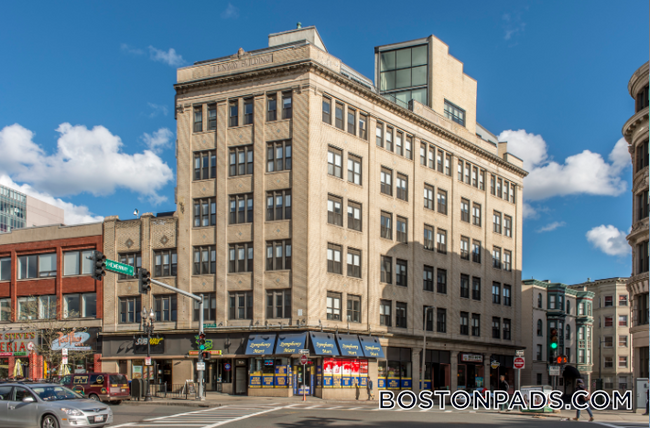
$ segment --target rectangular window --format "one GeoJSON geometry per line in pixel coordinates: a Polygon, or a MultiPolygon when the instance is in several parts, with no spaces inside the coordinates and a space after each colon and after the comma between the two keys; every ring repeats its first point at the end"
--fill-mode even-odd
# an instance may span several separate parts
{"type": "Polygon", "coordinates": [[[292,218],[292,203],[291,192],[290,188],[285,190],[279,190],[267,192],[266,221],[288,220],[292,218]]]}
{"type": "Polygon", "coordinates": [[[328,195],[327,207],[328,213],[328,223],[339,226],[343,226],[342,207],[342,198],[332,195],[328,195]]]}
{"type": "Polygon", "coordinates": [[[447,153],[445,156],[445,175],[450,176],[451,176],[451,154],[447,153]]]}
{"type": "Polygon", "coordinates": [[[253,296],[252,292],[229,292],[229,319],[235,320],[236,319],[253,319],[253,296]]]}
{"type": "Polygon", "coordinates": [[[438,308],[437,311],[437,332],[442,333],[446,333],[446,309],[442,308],[438,308]]]}
{"type": "Polygon", "coordinates": [[[380,176],[381,178],[381,192],[387,195],[392,196],[393,192],[392,187],[392,170],[382,167],[380,176]]]}
{"type": "Polygon", "coordinates": [[[481,279],[478,277],[472,277],[472,299],[475,300],[480,301],[481,299],[481,279]]]}
{"type": "Polygon", "coordinates": [[[424,249],[433,251],[435,249],[434,244],[434,227],[429,225],[424,224],[424,249]]]}
{"type": "Polygon", "coordinates": [[[328,244],[327,251],[327,270],[329,273],[342,274],[342,263],[341,256],[342,248],[340,245],[332,244],[328,244]]]}
{"type": "Polygon", "coordinates": [[[267,98],[267,121],[273,121],[277,120],[277,96],[275,95],[269,95],[267,98]]]}
{"type": "MultiPolygon", "coordinates": [[[[93,261],[88,258],[91,257],[94,250],[84,250],[80,251],[76,251],[66,252],[63,254],[64,268],[63,276],[74,275],[87,275],[91,274],[93,269],[92,262],[93,261]]],[[[7,258],[8,261],[7,266],[7,274],[10,274],[10,258],[7,258]]],[[[0,259],[0,275],[2,275],[2,259],[0,259]]]]}
{"type": "Polygon", "coordinates": [[[361,278],[361,250],[350,248],[348,248],[347,257],[347,275],[351,277],[361,278]]]}
{"type": "Polygon", "coordinates": [[[247,194],[231,195],[229,197],[229,224],[234,224],[253,223],[253,196],[252,192],[247,194]]]}
{"type": "MultiPolygon", "coordinates": [[[[604,368],[613,368],[613,357],[609,356],[604,356],[604,368]]],[[[584,354],[580,355],[580,354],[584,352],[581,348],[579,351],[580,358],[581,360],[584,359],[584,354]]]]}
{"type": "Polygon", "coordinates": [[[496,233],[502,233],[501,222],[501,213],[497,211],[493,211],[493,231],[496,233]]]}
{"type": "Polygon", "coordinates": [[[195,106],[194,109],[194,124],[193,131],[196,132],[202,132],[203,130],[203,121],[202,106],[195,106]]]}
{"type": "Polygon", "coordinates": [[[423,329],[427,331],[433,331],[434,309],[433,307],[429,306],[423,306],[423,329]]]}
{"type": "Polygon", "coordinates": [[[484,170],[480,170],[479,177],[479,189],[481,190],[485,190],[485,172],[484,170]]]}
{"type": "Polygon", "coordinates": [[[447,270],[438,268],[437,271],[437,292],[442,294],[446,294],[447,292],[447,270]]]}
{"type": "Polygon", "coordinates": [[[401,328],[407,328],[407,304],[403,302],[396,302],[396,327],[401,328]]]}
{"type": "Polygon", "coordinates": [[[446,254],[447,250],[446,235],[446,231],[442,229],[438,228],[437,231],[437,249],[439,253],[443,253],[446,254]]]}
{"type": "Polygon", "coordinates": [[[500,296],[501,294],[501,284],[497,282],[493,282],[492,289],[492,302],[495,304],[500,304],[501,302],[500,296]]]}
{"type": "Polygon", "coordinates": [[[399,131],[397,131],[395,135],[395,153],[400,156],[404,156],[403,143],[403,133],[399,131]]]}
{"type": "Polygon", "coordinates": [[[322,120],[324,123],[331,124],[331,117],[332,119],[331,110],[331,105],[332,101],[330,98],[324,97],[323,96],[322,105],[322,120]]]}
{"type": "Polygon", "coordinates": [[[202,247],[198,246],[193,249],[193,275],[213,274],[216,273],[216,250],[215,246],[204,246],[202,247]]]}
{"type": "Polygon", "coordinates": [[[10,281],[11,279],[11,257],[6,257],[4,258],[0,258],[0,281],[10,281]]]}
{"type": "Polygon", "coordinates": [[[362,185],[362,169],[361,158],[350,154],[348,154],[348,181],[357,185],[362,185]]]}
{"type": "Polygon", "coordinates": [[[391,240],[393,239],[392,230],[392,214],[382,211],[381,214],[381,232],[380,237],[391,240]]]}
{"type": "Polygon", "coordinates": [[[336,102],[335,105],[335,126],[343,131],[344,127],[344,106],[342,103],[336,102]]]}
{"type": "Polygon", "coordinates": [[[292,248],[290,240],[280,240],[276,241],[267,241],[266,245],[266,271],[281,270],[290,270],[292,266],[292,248]]]}
{"type": "MultiPolygon", "coordinates": [[[[136,253],[123,253],[118,255],[118,259],[120,263],[128,265],[134,267],[134,271],[137,273],[138,269],[142,266],[142,258],[140,252],[136,253]]],[[[133,277],[121,274],[118,274],[118,280],[122,280],[133,279],[133,277]]]]}
{"type": "Polygon", "coordinates": [[[478,203],[473,203],[472,210],[472,224],[481,227],[482,223],[481,214],[481,205],[477,204],[478,203]]]}
{"type": "MultiPolygon", "coordinates": [[[[286,92],[282,94],[282,119],[291,119],[292,117],[292,93],[290,92],[286,92]]],[[[291,168],[286,168],[289,169],[291,168]]]]}
{"type": "Polygon", "coordinates": [[[238,272],[253,272],[253,242],[247,243],[229,244],[229,272],[233,273],[238,272]]]}
{"type": "Polygon", "coordinates": [[[141,317],[141,296],[129,296],[127,297],[119,297],[119,323],[122,324],[140,323],[141,317]]]}
{"type": "Polygon", "coordinates": [[[391,314],[392,302],[389,300],[380,300],[380,325],[390,327],[392,324],[392,318],[391,314]]]}
{"type": "Polygon", "coordinates": [[[428,167],[432,169],[435,169],[435,150],[436,150],[434,146],[429,146],[428,157],[428,167]]]}
{"type": "Polygon", "coordinates": [[[468,222],[468,224],[470,220],[469,205],[469,201],[466,199],[461,199],[460,205],[461,215],[461,221],[468,222]]]}
{"type": "Polygon", "coordinates": [[[253,124],[254,116],[254,108],[253,99],[245,99],[244,102],[244,125],[246,125],[253,124]]]}
{"type": "MultiPolygon", "coordinates": [[[[542,345],[537,345],[536,352],[536,359],[537,361],[541,361],[543,360],[542,353],[542,345]]],[[[538,374],[538,384],[541,385],[541,374],[538,374]]]]}
{"type": "Polygon", "coordinates": [[[469,238],[461,236],[460,241],[460,258],[464,260],[469,260],[469,238]]]}
{"type": "Polygon", "coordinates": [[[201,180],[212,179],[216,178],[216,151],[201,151],[199,152],[194,152],[194,180],[201,180]]]}
{"type": "Polygon", "coordinates": [[[381,274],[380,281],[388,284],[392,284],[392,257],[381,256],[381,274]]]}
{"type": "Polygon", "coordinates": [[[362,218],[361,216],[362,212],[362,208],[361,204],[348,200],[348,206],[347,210],[348,214],[348,228],[354,230],[358,231],[362,231],[362,218]]]}
{"type": "MultiPolygon", "coordinates": [[[[237,176],[253,174],[253,146],[242,146],[229,149],[229,176],[237,176]]],[[[216,156],[215,158],[215,172],[216,170],[216,156]]]]}
{"type": "Polygon", "coordinates": [[[621,368],[627,368],[628,366],[628,357],[626,356],[619,356],[619,363],[618,367],[621,368]]]}
{"type": "Polygon", "coordinates": [[[619,337],[619,341],[618,346],[621,347],[628,347],[628,336],[626,335],[620,335],[619,337]]]}
{"type": "Polygon", "coordinates": [[[396,194],[397,198],[408,202],[408,177],[402,174],[398,173],[396,181],[396,194]]]}
{"type": "Polygon", "coordinates": [[[12,309],[11,308],[11,301],[10,297],[5,299],[0,299],[0,321],[6,322],[11,320],[12,309]]]}
{"type": "Polygon", "coordinates": [[[328,174],[342,179],[342,151],[330,146],[328,149],[328,153],[327,157],[328,161],[328,174]]]}
{"type": "MultiPolygon", "coordinates": [[[[619,295],[619,306],[628,306],[628,295],[619,295]]],[[[0,262],[1,264],[1,260],[0,262]]]]}
{"type": "Polygon", "coordinates": [[[347,322],[361,323],[361,298],[362,297],[348,294],[347,299],[347,322]]]}
{"type": "Polygon", "coordinates": [[[443,173],[444,169],[443,168],[443,164],[444,152],[440,149],[438,149],[437,152],[436,160],[437,166],[437,171],[441,173],[443,173]]]}
{"type": "Polygon", "coordinates": [[[434,210],[434,187],[426,184],[424,186],[424,208],[432,210],[434,210]]]}
{"type": "Polygon", "coordinates": [[[367,123],[368,123],[367,119],[367,115],[361,113],[360,115],[359,113],[359,137],[364,140],[367,140],[367,123]]]}
{"type": "Polygon", "coordinates": [[[173,295],[162,295],[154,296],[154,306],[155,320],[159,322],[177,321],[177,297],[174,293],[173,295]]]}
{"type": "Polygon", "coordinates": [[[271,172],[287,170],[291,170],[292,162],[292,147],[290,141],[279,141],[281,142],[267,143],[267,172],[271,172]]]}
{"type": "Polygon", "coordinates": [[[511,253],[512,252],[508,250],[504,250],[503,253],[503,269],[509,272],[510,271],[512,270],[511,253]]]}
{"type": "Polygon", "coordinates": [[[509,182],[506,180],[504,180],[503,187],[503,199],[507,201],[509,200],[509,182]]]}
{"type": "Polygon", "coordinates": [[[500,178],[497,178],[496,191],[496,196],[500,198],[502,198],[502,181],[504,181],[500,178]]]}
{"type": "Polygon", "coordinates": [[[613,346],[613,337],[611,336],[605,336],[603,346],[606,348],[612,348],[613,346]]]}
{"type": "Polygon", "coordinates": [[[376,131],[376,145],[383,148],[384,147],[383,134],[383,123],[379,122],[377,122],[376,131]]]}
{"type": "Polygon", "coordinates": [[[493,247],[492,257],[493,261],[493,267],[499,269],[501,269],[501,248],[497,247],[493,247]]]}
{"type": "Polygon", "coordinates": [[[347,119],[348,117],[347,128],[348,133],[353,134],[351,135],[356,135],[356,110],[353,109],[349,107],[348,106],[347,119]]]}
{"type": "Polygon", "coordinates": [[[490,174],[490,191],[492,195],[496,195],[496,178],[494,175],[490,174]]]}
{"type": "Polygon", "coordinates": [[[493,317],[492,320],[492,338],[495,339],[499,339],[501,338],[501,334],[500,329],[501,329],[500,322],[500,318],[498,317],[493,317]]]}
{"type": "Polygon", "coordinates": [[[421,165],[426,166],[427,164],[427,156],[426,158],[427,150],[427,146],[425,143],[421,143],[420,148],[420,163],[421,165]]]}
{"type": "Polygon", "coordinates": [[[158,250],[154,251],[154,277],[162,277],[177,276],[177,254],[176,249],[168,249],[166,250],[158,250]]]}
{"type": "Polygon", "coordinates": [[[341,314],[342,310],[341,303],[341,293],[327,292],[327,320],[341,321],[341,314]]]}
{"type": "Polygon", "coordinates": [[[481,263],[481,242],[479,241],[473,240],[472,243],[472,261],[477,263],[481,263]]]}
{"type": "Polygon", "coordinates": [[[504,215],[503,220],[503,230],[506,237],[512,237],[512,217],[507,215],[504,215]]]}
{"type": "Polygon", "coordinates": [[[444,104],[444,113],[445,117],[465,127],[465,110],[464,110],[445,99],[444,104]]]}
{"type": "Polygon", "coordinates": [[[279,290],[267,291],[267,319],[286,319],[291,318],[291,289],[279,290]]]}
{"type": "Polygon", "coordinates": [[[503,322],[503,339],[506,340],[511,340],[511,320],[504,317],[503,322]]]}
{"type": "Polygon", "coordinates": [[[19,321],[26,320],[34,320],[38,319],[38,302],[36,297],[21,297],[17,299],[17,315],[16,319],[19,321]]]}
{"type": "Polygon", "coordinates": [[[506,306],[511,306],[511,286],[509,285],[504,284],[503,287],[503,304],[506,306]]]}
{"type": "Polygon", "coordinates": [[[476,337],[480,337],[480,314],[474,314],[473,312],[472,317],[472,336],[476,337]]]}
{"type": "MultiPolygon", "coordinates": [[[[57,305],[56,301],[57,301],[56,295],[47,295],[45,296],[38,296],[38,319],[56,319],[57,305]]],[[[75,318],[79,317],[79,314],[77,314],[73,317],[75,318]]]]}
{"type": "Polygon", "coordinates": [[[607,307],[613,306],[613,296],[609,295],[611,296],[605,296],[604,301],[604,306],[607,307]]]}
{"type": "Polygon", "coordinates": [[[31,255],[29,256],[18,256],[18,279],[23,279],[38,278],[38,255],[31,255]]]}
{"type": "Polygon", "coordinates": [[[439,213],[447,215],[447,192],[444,190],[438,189],[437,196],[437,204],[438,208],[437,209],[439,213]]]}
{"type": "MultiPolygon", "coordinates": [[[[204,293],[204,321],[216,321],[216,297],[215,293],[204,293]]],[[[193,321],[199,321],[199,312],[200,306],[198,301],[193,301],[193,321]]]]}
{"type": "Polygon", "coordinates": [[[457,170],[457,179],[462,182],[463,180],[463,161],[461,160],[458,161],[457,170]]]}
{"type": "Polygon", "coordinates": [[[628,316],[626,315],[619,315],[618,319],[619,319],[618,325],[620,326],[618,327],[627,327],[628,325],[628,316]]]}
{"type": "Polygon", "coordinates": [[[403,243],[408,243],[408,219],[398,216],[397,217],[397,241],[403,243]]]}
{"type": "Polygon", "coordinates": [[[385,144],[385,148],[390,151],[392,152],[393,150],[393,128],[388,126],[386,127],[385,144]]]}
{"type": "Polygon", "coordinates": [[[233,101],[229,102],[229,127],[237,127],[239,123],[238,120],[238,100],[233,101]]]}
{"type": "Polygon", "coordinates": [[[408,283],[408,263],[406,260],[396,259],[396,285],[399,286],[407,287],[408,283]]]}
{"type": "Polygon", "coordinates": [[[434,281],[433,277],[434,273],[434,268],[430,266],[424,265],[423,272],[423,289],[427,291],[434,291],[434,281]]]}
{"type": "Polygon", "coordinates": [[[412,137],[407,135],[405,140],[404,153],[404,157],[407,159],[412,160],[412,137]]]}
{"type": "Polygon", "coordinates": [[[471,175],[472,185],[473,187],[478,188],[478,167],[474,166],[472,168],[472,177],[471,175]]]}
{"type": "Polygon", "coordinates": [[[460,323],[459,321],[460,327],[460,334],[463,335],[469,335],[469,313],[467,312],[462,312],[461,310],[460,315],[460,323]]]}
{"type": "Polygon", "coordinates": [[[469,299],[470,295],[469,286],[469,275],[463,274],[461,274],[460,281],[460,297],[469,299]]]}
{"type": "Polygon", "coordinates": [[[203,227],[212,226],[216,225],[216,198],[207,198],[205,199],[194,199],[194,227],[203,227]]]}

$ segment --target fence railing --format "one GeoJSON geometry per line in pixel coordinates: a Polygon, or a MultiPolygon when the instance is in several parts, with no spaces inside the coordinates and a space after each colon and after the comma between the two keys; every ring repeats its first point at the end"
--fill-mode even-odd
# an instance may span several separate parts
{"type": "MultiPolygon", "coordinates": [[[[150,384],[150,393],[154,396],[160,398],[183,399],[194,399],[197,393],[196,390],[199,387],[195,384],[191,384],[187,383],[183,384],[173,384],[164,383],[160,384],[150,384]]],[[[204,396],[206,395],[206,391],[204,387],[204,396]]]]}

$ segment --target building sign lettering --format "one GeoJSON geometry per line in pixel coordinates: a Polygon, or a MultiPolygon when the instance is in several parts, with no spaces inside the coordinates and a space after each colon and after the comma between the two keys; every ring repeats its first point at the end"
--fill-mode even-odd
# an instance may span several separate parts
{"type": "Polygon", "coordinates": [[[233,71],[249,67],[262,65],[269,64],[273,62],[273,55],[272,54],[268,55],[263,55],[245,58],[218,64],[212,65],[210,68],[210,73],[212,74],[233,71]]]}
{"type": "Polygon", "coordinates": [[[13,353],[14,356],[24,356],[28,354],[31,342],[31,347],[35,348],[38,342],[38,336],[36,332],[30,331],[8,331],[0,333],[0,353],[5,354],[9,354],[13,353]]]}

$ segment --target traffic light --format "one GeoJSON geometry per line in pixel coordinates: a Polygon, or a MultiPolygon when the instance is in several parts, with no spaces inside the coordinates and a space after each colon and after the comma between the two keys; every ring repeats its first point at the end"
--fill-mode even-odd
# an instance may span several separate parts
{"type": "Polygon", "coordinates": [[[206,346],[206,337],[205,333],[201,332],[199,335],[198,346],[199,344],[199,351],[202,352],[205,350],[206,346]]]}
{"type": "Polygon", "coordinates": [[[147,269],[139,268],[138,270],[139,290],[141,294],[147,294],[151,289],[151,283],[150,274],[148,270],[147,269]]]}
{"type": "Polygon", "coordinates": [[[550,334],[550,348],[552,352],[556,351],[559,345],[558,342],[558,331],[556,328],[552,328],[550,334]]]}
{"type": "Polygon", "coordinates": [[[102,278],[105,274],[105,268],[106,256],[104,256],[102,252],[96,250],[91,254],[92,266],[92,278],[98,281],[102,280],[102,278]]]}
{"type": "Polygon", "coordinates": [[[205,361],[209,361],[211,359],[211,355],[210,351],[203,351],[202,354],[202,360],[205,361]]]}
{"type": "Polygon", "coordinates": [[[567,356],[566,355],[556,356],[556,364],[567,364],[568,362],[567,356]]]}

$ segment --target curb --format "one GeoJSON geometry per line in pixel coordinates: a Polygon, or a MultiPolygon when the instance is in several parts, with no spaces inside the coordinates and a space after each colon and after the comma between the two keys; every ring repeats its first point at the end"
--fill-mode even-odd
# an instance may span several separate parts
{"type": "Polygon", "coordinates": [[[204,401],[185,400],[181,401],[160,401],[156,400],[150,401],[126,400],[122,402],[122,404],[134,406],[143,405],[156,405],[188,407],[207,408],[216,407],[220,407],[224,404],[219,403],[215,403],[204,401]]]}

